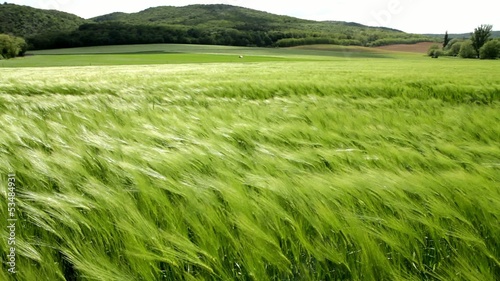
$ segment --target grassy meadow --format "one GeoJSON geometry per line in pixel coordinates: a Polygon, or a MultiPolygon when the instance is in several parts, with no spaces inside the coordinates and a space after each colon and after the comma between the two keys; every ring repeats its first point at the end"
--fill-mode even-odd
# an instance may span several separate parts
{"type": "Polygon", "coordinates": [[[444,280],[498,280],[500,271],[500,62],[446,58],[435,60],[418,55],[325,48],[274,50],[220,47],[219,51],[198,49],[183,53],[166,49],[144,49],[140,55],[137,46],[123,46],[129,51],[97,48],[52,51],[5,63],[0,69],[0,232],[7,238],[7,174],[15,172],[17,186],[16,275],[8,274],[6,260],[9,249],[6,238],[0,244],[3,265],[0,280],[444,280]],[[143,57],[143,65],[132,65],[88,66],[88,57],[99,56],[105,60],[113,54],[123,56],[143,57]],[[81,55],[88,56],[74,66],[39,68],[57,57],[68,60],[81,55]],[[155,65],[151,56],[176,56],[186,56],[181,61],[155,65]],[[191,61],[188,56],[196,57],[204,61],[191,61]],[[235,61],[217,60],[223,56],[235,61]],[[246,55],[240,61],[235,54],[246,55]]]}
{"type": "Polygon", "coordinates": [[[288,48],[266,48],[196,45],[174,44],[151,44],[147,45],[131,45],[76,48],[35,51],[29,52],[26,57],[13,60],[0,60],[0,68],[27,67],[88,66],[172,64],[215,63],[267,62],[272,61],[317,61],[334,60],[350,58],[393,58],[390,53],[378,51],[377,49],[360,47],[347,47],[324,45],[288,48]],[[243,59],[238,58],[243,55],[243,59]]]}

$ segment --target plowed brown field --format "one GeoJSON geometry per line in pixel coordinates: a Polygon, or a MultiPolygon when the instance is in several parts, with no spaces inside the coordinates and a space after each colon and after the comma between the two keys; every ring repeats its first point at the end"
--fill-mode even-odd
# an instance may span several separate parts
{"type": "Polygon", "coordinates": [[[374,48],[379,49],[393,51],[407,52],[422,53],[426,53],[430,46],[434,44],[438,44],[440,43],[432,42],[420,42],[422,43],[410,44],[399,44],[391,45],[376,47],[374,48]]]}

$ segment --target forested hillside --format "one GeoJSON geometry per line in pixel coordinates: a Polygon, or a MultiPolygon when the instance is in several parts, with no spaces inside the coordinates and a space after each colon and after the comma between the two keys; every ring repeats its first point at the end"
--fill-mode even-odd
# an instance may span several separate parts
{"type": "Polygon", "coordinates": [[[25,37],[31,49],[44,49],[89,46],[125,44],[173,43],[271,47],[284,47],[313,44],[326,44],[375,46],[398,43],[412,43],[433,40],[426,36],[406,33],[391,29],[370,27],[355,23],[328,21],[319,22],[272,14],[250,9],[227,5],[193,5],[182,7],[173,7],[169,6],[150,8],[137,13],[113,13],[86,20],[73,15],[54,11],[48,11],[10,4],[0,6],[0,14],[5,15],[2,33],[9,33],[25,37]]]}
{"type": "Polygon", "coordinates": [[[72,31],[78,28],[82,24],[86,22],[86,20],[75,15],[54,10],[46,10],[38,9],[27,6],[23,6],[12,4],[4,3],[0,5],[0,33],[5,33],[26,38],[38,35],[50,33],[72,31]]]}

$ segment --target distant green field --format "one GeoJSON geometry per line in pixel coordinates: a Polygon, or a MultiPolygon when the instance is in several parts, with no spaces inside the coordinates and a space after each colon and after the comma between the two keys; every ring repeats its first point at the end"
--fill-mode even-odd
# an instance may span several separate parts
{"type": "Polygon", "coordinates": [[[311,50],[242,49],[226,47],[201,50],[199,46],[177,46],[187,51],[169,54],[159,46],[124,46],[120,49],[100,48],[44,51],[18,61],[26,61],[25,66],[40,66],[51,61],[65,67],[0,68],[0,237],[0,255],[4,257],[0,280],[440,280],[462,280],[495,281],[500,274],[500,61],[432,59],[417,55],[369,52],[321,47],[311,50]],[[5,258],[10,252],[8,226],[9,173],[16,173],[16,278],[9,274],[5,258]],[[112,66],[74,66],[96,61],[119,64],[112,66]],[[172,64],[153,65],[159,59],[172,64]]]}
{"type": "Polygon", "coordinates": [[[265,56],[249,56],[242,59],[235,55],[203,54],[189,54],[177,53],[175,54],[79,54],[57,55],[42,55],[30,56],[13,60],[5,61],[0,61],[0,66],[5,67],[40,67],[69,66],[124,65],[170,64],[199,63],[218,63],[243,62],[241,61],[250,62],[279,61],[302,60],[298,58],[288,58],[265,56]]]}
{"type": "Polygon", "coordinates": [[[163,64],[202,63],[256,62],[273,61],[304,61],[331,60],[349,58],[390,58],[398,55],[394,53],[384,52],[375,49],[355,47],[320,46],[305,48],[258,48],[198,45],[152,44],[150,45],[133,45],[92,47],[37,51],[28,52],[27,57],[4,61],[0,61],[0,67],[36,67],[59,66],[122,65],[163,64]]]}
{"type": "Polygon", "coordinates": [[[301,47],[285,48],[265,48],[243,47],[205,45],[166,44],[151,44],[147,45],[123,45],[107,46],[63,49],[34,51],[29,52],[28,54],[41,55],[63,55],[86,54],[149,54],[174,53],[197,54],[226,54],[244,55],[277,56],[283,57],[298,56],[336,56],[341,57],[350,56],[350,53],[358,53],[357,56],[366,57],[378,57],[391,56],[386,53],[385,54],[379,50],[371,48],[350,46],[322,45],[313,45],[301,47]]]}

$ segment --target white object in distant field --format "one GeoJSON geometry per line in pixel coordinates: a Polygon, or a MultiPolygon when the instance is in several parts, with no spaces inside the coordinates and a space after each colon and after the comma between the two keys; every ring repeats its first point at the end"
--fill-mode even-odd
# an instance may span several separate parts
{"type": "Polygon", "coordinates": [[[241,59],[244,57],[241,55],[238,57],[241,59]]]}

